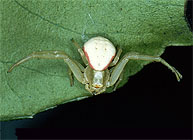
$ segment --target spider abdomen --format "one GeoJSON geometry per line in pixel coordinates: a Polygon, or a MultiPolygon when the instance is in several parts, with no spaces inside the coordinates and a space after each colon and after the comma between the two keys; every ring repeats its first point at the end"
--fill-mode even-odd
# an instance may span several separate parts
{"type": "Polygon", "coordinates": [[[95,37],[87,41],[84,45],[84,50],[85,56],[86,56],[90,66],[91,66],[92,69],[102,71],[100,70],[105,70],[109,65],[113,59],[116,53],[116,50],[113,44],[107,39],[99,36],[100,37],[95,37]]]}

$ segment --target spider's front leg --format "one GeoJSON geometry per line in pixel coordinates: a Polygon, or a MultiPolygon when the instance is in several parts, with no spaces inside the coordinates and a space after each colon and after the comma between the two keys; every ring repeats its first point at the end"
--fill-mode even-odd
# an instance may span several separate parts
{"type": "Polygon", "coordinates": [[[182,76],[174,67],[170,65],[164,60],[160,57],[155,56],[143,55],[136,53],[126,53],[120,61],[114,68],[111,74],[110,81],[110,86],[114,85],[120,76],[125,66],[129,60],[140,60],[151,61],[160,62],[167,67],[175,74],[178,81],[182,78],[182,76]]]}
{"type": "Polygon", "coordinates": [[[10,72],[17,66],[33,58],[51,59],[63,59],[67,64],[70,69],[79,82],[83,83],[83,84],[85,83],[84,76],[82,72],[82,68],[83,66],[79,63],[78,62],[73,60],[67,55],[64,52],[60,51],[42,51],[38,52],[35,52],[20,60],[11,66],[11,68],[7,71],[10,72]]]}

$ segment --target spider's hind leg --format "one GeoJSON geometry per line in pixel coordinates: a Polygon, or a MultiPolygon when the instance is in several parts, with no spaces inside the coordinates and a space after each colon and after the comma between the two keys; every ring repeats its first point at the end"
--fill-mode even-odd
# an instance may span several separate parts
{"type": "Polygon", "coordinates": [[[78,50],[78,51],[80,54],[83,61],[86,66],[88,65],[88,62],[83,50],[76,41],[72,38],[71,40],[74,45],[78,50]]]}

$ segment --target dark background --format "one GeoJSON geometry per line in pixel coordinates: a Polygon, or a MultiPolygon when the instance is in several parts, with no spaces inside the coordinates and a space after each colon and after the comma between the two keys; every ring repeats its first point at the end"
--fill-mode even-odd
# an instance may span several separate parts
{"type": "Polygon", "coordinates": [[[9,138],[16,138],[15,134],[21,138],[41,138],[44,134],[45,138],[122,138],[191,138],[192,116],[192,47],[169,47],[162,56],[167,62],[179,70],[183,75],[181,82],[177,82],[175,75],[163,65],[159,63],[152,63],[144,67],[144,69],[134,76],[131,77],[126,85],[113,93],[100,95],[96,96],[76,102],[73,102],[62,105],[50,110],[35,115],[33,119],[27,119],[10,121],[1,123],[2,139],[9,138]]]}

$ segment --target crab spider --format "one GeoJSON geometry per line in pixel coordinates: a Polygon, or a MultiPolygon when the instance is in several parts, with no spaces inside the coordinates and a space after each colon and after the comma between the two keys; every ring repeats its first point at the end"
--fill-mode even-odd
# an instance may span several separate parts
{"type": "Polygon", "coordinates": [[[7,71],[10,72],[17,66],[24,62],[29,60],[33,58],[54,59],[63,59],[66,64],[68,65],[69,69],[70,81],[71,85],[73,84],[72,77],[72,73],[78,81],[85,85],[86,90],[95,95],[105,92],[108,87],[114,86],[114,91],[122,79],[123,71],[125,66],[129,60],[140,60],[160,62],[171,70],[175,74],[178,81],[182,78],[182,75],[173,67],[160,57],[154,56],[145,55],[137,53],[133,53],[129,52],[122,57],[120,61],[119,60],[122,50],[118,48],[117,54],[115,48],[113,44],[107,39],[99,36],[92,38],[85,43],[83,49],[72,39],[73,44],[75,45],[79,52],[86,67],[85,68],[78,62],[72,59],[62,51],[45,51],[35,52],[20,60],[14,64],[13,63],[12,67],[7,71]]]}

